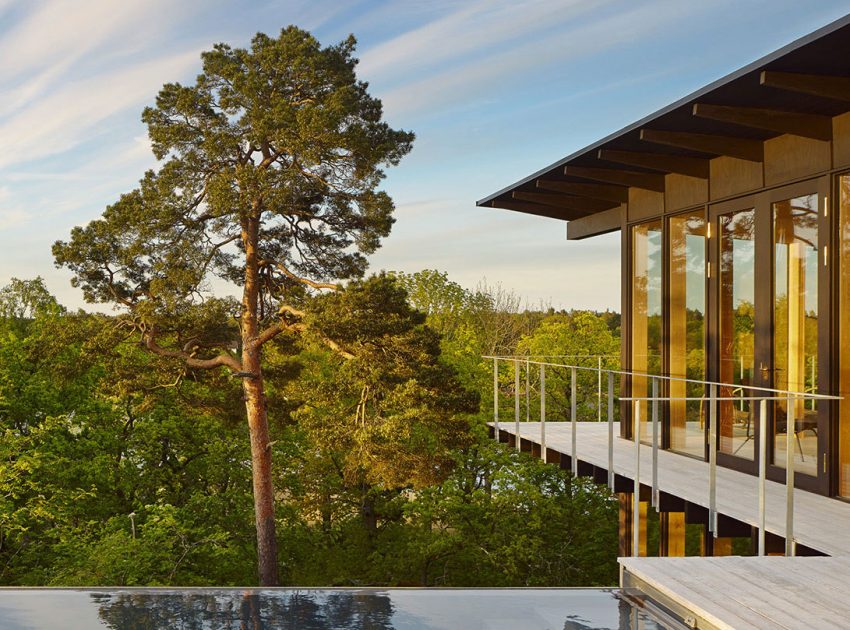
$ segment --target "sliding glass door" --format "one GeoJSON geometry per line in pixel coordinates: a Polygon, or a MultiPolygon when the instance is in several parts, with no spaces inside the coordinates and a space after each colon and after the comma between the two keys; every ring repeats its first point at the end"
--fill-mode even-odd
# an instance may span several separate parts
{"type": "MultiPolygon", "coordinates": [[[[797,392],[813,393],[817,391],[818,373],[818,279],[820,242],[818,224],[818,194],[808,194],[773,202],[772,207],[774,258],[773,291],[773,331],[774,335],[772,367],[764,367],[771,372],[773,388],[797,392]]],[[[781,467],[785,467],[789,430],[795,470],[813,476],[817,475],[819,456],[818,446],[819,418],[817,402],[800,399],[776,400],[773,405],[773,464],[781,467]]]]}
{"type": "Polygon", "coordinates": [[[821,315],[829,312],[829,275],[826,267],[829,226],[823,209],[829,182],[823,178],[712,206],[710,214],[718,235],[711,254],[717,272],[710,282],[713,301],[713,379],[730,385],[720,388],[718,446],[722,463],[742,470],[755,471],[758,440],[763,426],[768,432],[768,474],[775,479],[783,479],[787,448],[790,441],[798,485],[819,492],[828,492],[826,457],[830,407],[792,397],[769,401],[767,423],[760,422],[758,405],[751,402],[753,386],[805,394],[829,390],[829,354],[829,318],[821,315]]]}
{"type": "Polygon", "coordinates": [[[844,398],[838,404],[838,452],[837,489],[840,496],[850,498],[850,353],[848,349],[850,345],[850,173],[837,177],[838,218],[837,240],[837,282],[838,344],[830,346],[837,358],[838,366],[838,394],[844,398]]]}

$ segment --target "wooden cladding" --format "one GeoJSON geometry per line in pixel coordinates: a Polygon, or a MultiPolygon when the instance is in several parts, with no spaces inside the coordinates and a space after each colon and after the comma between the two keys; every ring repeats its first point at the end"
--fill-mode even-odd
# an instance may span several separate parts
{"type": "Polygon", "coordinates": [[[833,118],[833,135],[832,152],[833,168],[840,168],[850,166],[850,113],[846,113],[833,118]]]}
{"type": "Polygon", "coordinates": [[[711,161],[710,198],[714,200],[756,190],[763,187],[763,164],[724,156],[716,158],[711,161]]]}
{"type": "Polygon", "coordinates": [[[765,141],[764,180],[765,185],[769,186],[816,174],[829,170],[831,162],[830,149],[830,143],[792,135],[783,135],[765,141]]]}
{"type": "Polygon", "coordinates": [[[664,210],[664,193],[645,190],[638,188],[630,188],[627,214],[629,222],[637,221],[649,218],[660,216],[664,210]]]}
{"type": "Polygon", "coordinates": [[[709,184],[706,179],[690,177],[677,174],[668,174],[665,179],[666,188],[665,197],[665,206],[668,211],[674,211],[702,204],[708,201],[708,192],[709,184]]]}

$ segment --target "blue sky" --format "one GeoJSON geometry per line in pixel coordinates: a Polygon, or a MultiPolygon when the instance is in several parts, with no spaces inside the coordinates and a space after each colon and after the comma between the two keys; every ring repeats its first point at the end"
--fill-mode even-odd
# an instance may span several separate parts
{"type": "Polygon", "coordinates": [[[542,302],[557,307],[619,308],[619,242],[617,234],[567,244],[563,222],[474,206],[474,201],[847,13],[850,3],[827,0],[475,0],[302,1],[141,0],[0,0],[0,189],[0,286],[13,277],[43,276],[60,301],[72,307],[84,305],[65,272],[54,269],[49,245],[98,215],[122,193],[133,188],[145,169],[156,166],[139,115],[165,81],[191,82],[200,68],[199,53],[219,41],[243,47],[257,31],[273,34],[289,23],[306,28],[328,45],[354,32],[358,39],[359,75],[383,101],[390,124],[417,132],[415,151],[388,175],[385,186],[397,203],[395,230],[372,260],[372,269],[418,270],[437,267],[468,288],[484,281],[511,289],[533,304],[542,302]]]}

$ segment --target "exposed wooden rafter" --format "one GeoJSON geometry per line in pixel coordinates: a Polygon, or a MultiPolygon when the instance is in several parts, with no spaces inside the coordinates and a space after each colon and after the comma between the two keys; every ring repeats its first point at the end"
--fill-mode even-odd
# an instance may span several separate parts
{"type": "Polygon", "coordinates": [[[613,202],[609,202],[585,198],[569,195],[550,193],[541,193],[518,191],[513,191],[512,196],[516,200],[542,204],[559,208],[564,208],[587,214],[610,208],[618,204],[613,202]]]}
{"type": "Polygon", "coordinates": [[[603,184],[572,182],[538,179],[536,183],[537,188],[559,192],[584,197],[619,203],[623,203],[628,201],[628,188],[623,186],[603,184]]]}
{"type": "Polygon", "coordinates": [[[765,70],[760,73],[760,81],[761,85],[838,100],[850,102],[850,77],[793,73],[765,70]]]}
{"type": "Polygon", "coordinates": [[[746,138],[650,129],[640,129],[640,139],[649,142],[693,150],[719,156],[727,156],[754,162],[764,162],[764,149],[762,141],[746,138]]]}
{"type": "Polygon", "coordinates": [[[709,160],[695,157],[615,150],[601,149],[597,152],[599,159],[618,163],[647,168],[668,173],[676,173],[704,179],[708,179],[710,168],[709,160]]]}
{"type": "Polygon", "coordinates": [[[766,130],[777,132],[781,134],[786,133],[819,140],[828,141],[832,140],[832,119],[828,116],[767,109],[697,103],[693,105],[692,112],[694,116],[766,130]]]}
{"type": "Polygon", "coordinates": [[[561,220],[567,221],[579,218],[586,215],[587,213],[544,205],[502,198],[498,198],[490,202],[491,207],[504,209],[561,220]]]}
{"type": "Polygon", "coordinates": [[[563,168],[566,175],[615,184],[659,192],[664,192],[664,176],[660,174],[639,172],[616,169],[572,166],[568,165],[563,168]]]}

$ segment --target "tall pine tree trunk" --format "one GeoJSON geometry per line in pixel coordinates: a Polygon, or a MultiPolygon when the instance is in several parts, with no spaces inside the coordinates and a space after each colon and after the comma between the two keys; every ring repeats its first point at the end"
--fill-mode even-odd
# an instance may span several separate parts
{"type": "Polygon", "coordinates": [[[259,373],[259,360],[254,367],[246,365],[247,370],[259,375],[255,378],[244,378],[243,383],[251,447],[254,501],[257,536],[259,582],[261,586],[276,586],[278,582],[276,532],[274,516],[274,492],[271,469],[272,459],[264,389],[262,377],[259,373]]]}
{"type": "Polygon", "coordinates": [[[257,344],[259,329],[258,314],[259,282],[257,245],[259,233],[259,204],[256,204],[252,216],[242,220],[242,236],[246,259],[242,309],[242,355],[243,387],[251,446],[253,486],[257,540],[259,582],[261,586],[276,586],[278,582],[276,530],[274,515],[274,492],[271,469],[272,458],[265,395],[260,356],[261,346],[257,344]]]}

